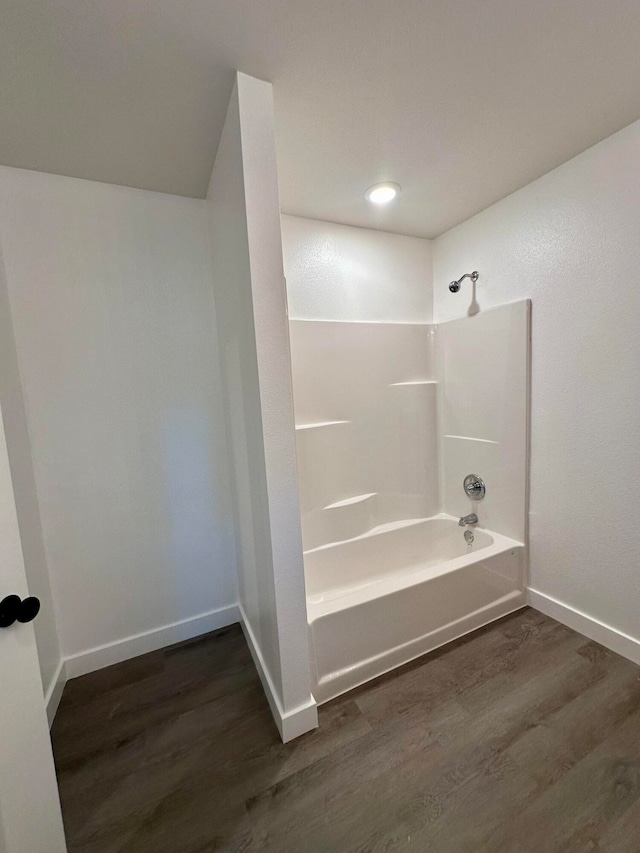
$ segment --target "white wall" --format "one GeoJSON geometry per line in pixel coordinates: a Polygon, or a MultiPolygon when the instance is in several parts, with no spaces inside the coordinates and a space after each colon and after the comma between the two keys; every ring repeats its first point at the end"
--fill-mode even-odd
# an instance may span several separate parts
{"type": "Polygon", "coordinates": [[[214,284],[234,483],[240,608],[244,628],[283,739],[287,740],[317,725],[317,713],[311,685],[294,440],[291,377],[279,214],[272,93],[271,85],[238,73],[229,106],[208,192],[214,284]]]}
{"type": "MultiPolygon", "coordinates": [[[[15,341],[2,250],[0,245],[0,401],[2,408],[12,481],[25,568],[30,595],[38,596],[42,607],[34,625],[43,690],[48,699],[52,695],[61,666],[62,659],[55,618],[53,599],[47,566],[23,397],[15,346],[15,341]]],[[[0,597],[18,591],[2,589],[0,597]]]]}
{"type": "Polygon", "coordinates": [[[63,656],[74,657],[69,668],[71,675],[235,619],[235,559],[222,398],[214,323],[206,207],[205,202],[31,172],[4,168],[0,170],[0,225],[46,554],[53,589],[63,656]],[[87,656],[88,649],[116,643],[115,647],[87,656]],[[191,620],[223,607],[223,613],[191,620]],[[158,631],[177,621],[181,627],[158,631]]]}
{"type": "Polygon", "coordinates": [[[290,318],[322,320],[387,322],[391,323],[414,322],[430,323],[432,319],[432,270],[431,241],[293,216],[282,215],[282,234],[289,312],[290,318]]]}
{"type": "Polygon", "coordinates": [[[640,456],[640,385],[637,374],[640,361],[640,288],[637,281],[640,264],[640,125],[639,121],[435,240],[434,245],[434,299],[437,322],[465,315],[472,295],[467,281],[458,295],[449,293],[448,281],[476,268],[480,273],[476,296],[481,309],[529,297],[532,301],[532,397],[530,521],[531,585],[541,593],[640,641],[639,615],[640,599],[636,514],[640,456]]]}

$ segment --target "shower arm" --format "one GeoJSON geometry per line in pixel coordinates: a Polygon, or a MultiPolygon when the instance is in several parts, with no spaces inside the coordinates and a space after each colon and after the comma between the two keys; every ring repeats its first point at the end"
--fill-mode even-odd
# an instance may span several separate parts
{"type": "Polygon", "coordinates": [[[461,278],[457,280],[450,283],[449,288],[452,293],[457,293],[460,289],[462,281],[466,278],[470,278],[474,284],[478,280],[479,276],[478,270],[473,272],[464,274],[461,278]]]}

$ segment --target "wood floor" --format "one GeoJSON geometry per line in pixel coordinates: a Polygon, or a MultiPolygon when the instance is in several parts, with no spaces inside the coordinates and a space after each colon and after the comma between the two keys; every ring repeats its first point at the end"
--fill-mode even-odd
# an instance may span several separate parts
{"type": "Polygon", "coordinates": [[[555,851],[634,853],[640,852],[640,668],[528,608],[320,708],[320,729],[284,746],[280,742],[238,625],[68,682],[52,731],[69,849],[86,853],[194,853],[202,851],[278,851],[282,853],[334,853],[411,850],[456,853],[551,853],[555,851]]]}

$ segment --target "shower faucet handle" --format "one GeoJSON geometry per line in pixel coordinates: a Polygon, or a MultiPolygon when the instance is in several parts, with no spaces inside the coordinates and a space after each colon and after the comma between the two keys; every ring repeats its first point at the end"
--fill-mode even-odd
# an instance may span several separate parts
{"type": "Polygon", "coordinates": [[[486,492],[485,482],[477,475],[473,474],[469,474],[464,478],[463,485],[465,493],[470,499],[478,501],[484,499],[486,492]]]}

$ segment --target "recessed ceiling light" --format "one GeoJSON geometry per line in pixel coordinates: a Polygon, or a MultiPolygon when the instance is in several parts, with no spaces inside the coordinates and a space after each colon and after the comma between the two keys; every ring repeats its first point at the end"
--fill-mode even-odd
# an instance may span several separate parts
{"type": "Polygon", "coordinates": [[[365,192],[365,198],[370,202],[377,205],[381,205],[386,204],[395,199],[402,189],[398,184],[391,182],[385,182],[373,185],[365,192]]]}

